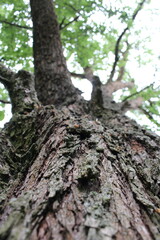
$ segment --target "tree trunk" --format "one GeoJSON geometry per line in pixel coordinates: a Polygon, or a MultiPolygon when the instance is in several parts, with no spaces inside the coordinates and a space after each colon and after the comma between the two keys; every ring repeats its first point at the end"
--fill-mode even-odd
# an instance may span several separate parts
{"type": "Polygon", "coordinates": [[[61,43],[60,38],[59,27],[55,13],[53,10],[53,0],[30,0],[32,18],[33,22],[33,52],[34,56],[35,76],[35,85],[37,93],[39,99],[44,105],[51,104],[58,106],[68,103],[75,102],[78,96],[77,92],[71,83],[70,76],[66,66],[66,62],[64,57],[61,43]]]}
{"type": "Polygon", "coordinates": [[[34,29],[34,48],[36,88],[41,104],[38,100],[34,86],[33,76],[25,71],[21,71],[16,74],[0,64],[0,79],[6,86],[10,94],[13,107],[13,116],[11,120],[0,133],[0,182],[1,194],[0,199],[1,205],[0,209],[1,217],[0,240],[113,240],[160,240],[160,205],[159,190],[160,172],[159,166],[160,156],[160,137],[142,128],[122,114],[114,102],[104,108],[99,79],[94,79],[95,85],[90,105],[84,101],[80,105],[78,93],[71,83],[62,53],[56,17],[49,12],[52,8],[51,1],[31,0],[32,14],[34,29]],[[34,25],[34,21],[41,24],[42,32],[38,32],[38,26],[34,25]],[[54,30],[53,36],[49,34],[51,30],[50,19],[54,30]],[[50,14],[46,24],[44,14],[50,14]],[[50,59],[49,51],[54,57],[54,62],[50,59]],[[54,39],[50,46],[49,38],[54,39]],[[38,39],[42,40],[41,44],[38,39]]]}
{"type": "Polygon", "coordinates": [[[28,114],[14,117],[1,133],[1,160],[2,170],[0,175],[2,192],[1,199],[1,224],[0,239],[14,239],[18,240],[29,239],[54,239],[58,240],[65,239],[111,239],[144,240],[159,239],[160,205],[159,196],[159,158],[160,154],[159,137],[141,128],[136,124],[125,117],[118,114],[105,123],[98,121],[87,115],[81,116],[65,107],[61,111],[51,107],[41,107],[28,114]]]}

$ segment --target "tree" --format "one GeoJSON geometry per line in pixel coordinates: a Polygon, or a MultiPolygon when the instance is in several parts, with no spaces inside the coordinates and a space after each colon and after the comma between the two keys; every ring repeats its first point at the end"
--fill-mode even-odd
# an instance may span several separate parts
{"type": "Polygon", "coordinates": [[[8,90],[12,105],[13,116],[10,122],[1,130],[0,143],[1,154],[0,158],[1,168],[0,174],[1,200],[1,220],[0,239],[15,239],[19,240],[28,239],[109,239],[137,239],[150,240],[159,238],[160,207],[159,190],[159,158],[160,154],[159,137],[153,133],[144,129],[123,115],[124,104],[116,104],[109,95],[104,94],[104,88],[98,77],[93,74],[90,68],[85,69],[85,74],[90,78],[93,85],[92,97],[90,102],[86,102],[81,96],[79,91],[72,85],[63,54],[58,24],[51,0],[30,0],[33,25],[33,36],[34,42],[33,46],[35,75],[23,70],[16,73],[0,64],[0,80],[8,90]]]}
{"type": "MultiPolygon", "coordinates": [[[[134,79],[134,75],[130,68],[131,62],[130,61],[133,57],[138,60],[131,63],[140,67],[149,61],[148,67],[154,64],[155,60],[151,56],[151,51],[143,45],[148,41],[148,37],[144,37],[144,31],[138,29],[139,23],[137,17],[141,13],[143,5],[147,6],[147,0],[139,2],[140,1],[129,2],[125,4],[119,0],[103,2],[100,0],[95,1],[91,0],[78,2],[75,0],[70,1],[69,3],[64,0],[55,2],[56,11],[58,15],[59,26],[61,37],[67,60],[72,59],[74,63],[70,69],[72,77],[86,78],[90,81],[92,80],[86,71],[90,69],[94,76],[99,76],[99,70],[103,79],[103,88],[107,89],[107,94],[113,97],[115,92],[119,91],[121,94],[116,101],[123,102],[123,112],[133,111],[135,115],[141,117],[144,113],[156,130],[159,125],[159,98],[160,94],[159,85],[156,84],[156,80],[155,76],[150,84],[144,82],[144,86],[140,88],[137,85],[141,80],[134,79]],[[82,73],[76,74],[79,67],[82,73]],[[100,17],[101,21],[94,20],[100,17]]],[[[1,13],[0,17],[1,29],[1,45],[0,50],[1,60],[10,67],[18,66],[20,70],[20,65],[27,70],[32,71],[33,64],[31,43],[32,39],[32,31],[30,11],[27,2],[23,0],[19,1],[15,1],[5,0],[1,5],[1,13]]],[[[4,104],[9,102],[5,89],[0,88],[0,119],[4,118],[4,104]]]]}

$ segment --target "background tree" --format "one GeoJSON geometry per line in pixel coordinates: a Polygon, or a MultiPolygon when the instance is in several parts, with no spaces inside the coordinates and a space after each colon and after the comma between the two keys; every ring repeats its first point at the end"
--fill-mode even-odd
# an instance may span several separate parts
{"type": "MultiPolygon", "coordinates": [[[[0,141],[1,154],[0,159],[1,169],[0,174],[1,200],[1,220],[0,239],[127,239],[159,239],[160,202],[159,195],[159,158],[160,152],[158,136],[142,128],[123,115],[126,108],[130,107],[131,102],[125,101],[119,104],[112,101],[112,94],[117,86],[117,82],[124,86],[121,81],[124,73],[125,64],[118,65],[120,56],[125,63],[130,46],[127,37],[125,41],[125,49],[119,49],[119,43],[123,34],[129,30],[130,24],[125,28],[116,42],[114,65],[118,67],[118,78],[113,80],[115,68],[113,66],[109,80],[106,84],[102,84],[98,76],[94,74],[93,65],[81,64],[85,73],[79,73],[78,77],[87,78],[93,85],[91,100],[87,102],[81,97],[80,93],[71,83],[70,74],[74,76],[78,73],[69,73],[63,54],[59,31],[76,22],[80,17],[76,16],[67,23],[65,18],[58,24],[51,0],[30,0],[31,12],[33,23],[33,49],[35,76],[23,69],[17,73],[0,64],[0,80],[8,91],[11,100],[13,116],[11,120],[1,132],[0,141]]],[[[135,18],[145,1],[141,1],[131,15],[131,22],[135,18]]],[[[6,18],[4,23],[21,29],[28,26],[10,22],[6,18]]],[[[85,1],[86,4],[91,3],[90,7],[102,7],[101,2],[85,1]]],[[[86,7],[87,18],[90,12],[86,7]]],[[[77,59],[80,57],[76,51],[77,59]]],[[[70,5],[75,9],[76,5],[70,5]]]]}

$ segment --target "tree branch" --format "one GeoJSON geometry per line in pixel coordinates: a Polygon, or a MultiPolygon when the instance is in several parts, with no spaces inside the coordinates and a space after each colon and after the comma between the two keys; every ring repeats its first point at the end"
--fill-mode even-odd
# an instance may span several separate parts
{"type": "Polygon", "coordinates": [[[144,101],[144,100],[143,98],[139,96],[140,97],[138,97],[134,99],[130,99],[129,101],[123,102],[122,101],[121,109],[123,112],[127,112],[129,110],[139,109],[142,105],[144,101]]]}
{"type": "MultiPolygon", "coordinates": [[[[73,6],[70,4],[66,3],[64,4],[73,10],[73,11],[79,14],[79,16],[83,16],[83,13],[82,15],[81,10],[83,11],[83,9],[78,9],[77,9],[73,6]]],[[[92,14],[92,13],[86,16],[90,17],[92,14]]]]}
{"type": "Polygon", "coordinates": [[[107,84],[102,85],[103,87],[103,89],[106,94],[106,96],[110,96],[111,97],[113,93],[120,89],[129,88],[133,88],[134,86],[134,82],[124,82],[120,81],[116,80],[118,81],[114,81],[107,84]]]}
{"type": "Polygon", "coordinates": [[[9,101],[0,99],[0,103],[7,104],[11,104],[11,102],[9,101]]]}
{"type": "Polygon", "coordinates": [[[15,72],[14,72],[8,68],[6,68],[1,62],[0,65],[0,82],[8,89],[10,87],[12,80],[15,75],[15,72]]]}
{"type": "Polygon", "coordinates": [[[86,79],[90,81],[92,83],[94,78],[97,78],[99,76],[93,75],[93,72],[91,67],[90,67],[85,67],[84,70],[84,74],[82,74],[70,72],[70,75],[73,77],[81,78],[82,79],[86,79]]]}
{"type": "Polygon", "coordinates": [[[64,23],[66,19],[66,17],[64,17],[59,25],[59,29],[61,30],[64,23]]]}
{"type": "Polygon", "coordinates": [[[77,13],[78,12],[79,14],[80,10],[78,10],[73,6],[71,4],[65,3],[66,6],[70,7],[73,11],[77,13]]]}
{"type": "Polygon", "coordinates": [[[141,106],[138,108],[151,120],[153,120],[154,119],[152,115],[150,114],[151,113],[146,110],[141,106]]]}
{"type": "MultiPolygon", "coordinates": [[[[123,37],[128,30],[129,30],[130,26],[128,25],[123,31],[117,40],[115,48],[115,58],[113,66],[111,72],[110,76],[108,80],[108,82],[111,82],[113,79],[115,72],[117,64],[119,60],[119,49],[120,43],[123,37]]],[[[132,22],[134,21],[138,13],[142,8],[146,0],[144,0],[140,2],[132,17],[132,22]]]]}
{"type": "Polygon", "coordinates": [[[79,16],[76,16],[73,20],[63,25],[63,24],[65,20],[64,18],[59,26],[59,29],[62,30],[74,22],[78,20],[79,16]]]}
{"type": "Polygon", "coordinates": [[[86,78],[85,74],[80,74],[72,72],[70,72],[70,75],[73,77],[82,78],[80,79],[85,79],[86,78]]]}
{"type": "Polygon", "coordinates": [[[136,92],[128,96],[124,99],[123,100],[122,102],[124,102],[133,97],[134,96],[138,95],[139,94],[145,90],[153,86],[155,84],[153,83],[145,87],[139,91],[136,92]]]}
{"type": "Polygon", "coordinates": [[[13,26],[18,28],[29,29],[27,30],[31,30],[34,28],[27,26],[23,26],[18,24],[12,23],[6,20],[0,20],[0,23],[9,24],[7,25],[13,26]]]}
{"type": "Polygon", "coordinates": [[[128,53],[130,49],[130,43],[129,45],[128,41],[126,41],[127,47],[125,51],[123,53],[122,51],[122,56],[123,56],[122,60],[124,63],[124,65],[120,67],[117,79],[115,80],[118,81],[122,81],[125,71],[126,61],[127,61],[128,53]]]}

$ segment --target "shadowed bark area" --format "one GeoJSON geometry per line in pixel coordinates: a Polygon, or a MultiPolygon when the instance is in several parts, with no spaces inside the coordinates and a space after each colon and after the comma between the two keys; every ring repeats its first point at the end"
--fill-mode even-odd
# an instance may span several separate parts
{"type": "Polygon", "coordinates": [[[33,23],[33,51],[34,55],[35,77],[35,85],[37,93],[39,99],[44,105],[51,104],[58,106],[68,103],[75,102],[78,97],[77,91],[71,83],[69,73],[66,66],[66,62],[63,53],[61,42],[60,40],[59,27],[55,13],[53,10],[53,0],[30,0],[31,7],[31,11],[33,23]]]}
{"type": "Polygon", "coordinates": [[[160,219],[159,208],[160,204],[159,193],[159,160],[160,156],[159,137],[150,132],[142,129],[134,122],[117,114],[110,115],[110,120],[102,118],[102,123],[87,115],[80,116],[71,106],[60,111],[51,106],[38,108],[27,115],[12,120],[2,133],[1,142],[7,139],[8,147],[1,157],[5,160],[4,172],[0,174],[3,193],[1,200],[2,206],[1,211],[1,222],[0,239],[29,239],[33,240],[37,239],[77,239],[111,239],[144,240],[159,239],[159,225],[160,219]]]}

